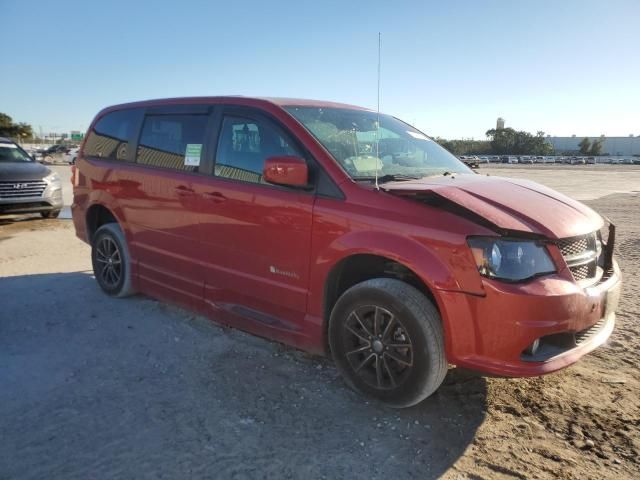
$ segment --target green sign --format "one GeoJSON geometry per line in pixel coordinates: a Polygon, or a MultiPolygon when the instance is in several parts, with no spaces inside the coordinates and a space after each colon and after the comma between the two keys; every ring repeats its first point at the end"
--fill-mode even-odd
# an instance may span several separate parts
{"type": "Polygon", "coordinates": [[[72,133],[71,136],[71,140],[76,141],[80,141],[82,140],[84,135],[81,133],[72,133]]]}

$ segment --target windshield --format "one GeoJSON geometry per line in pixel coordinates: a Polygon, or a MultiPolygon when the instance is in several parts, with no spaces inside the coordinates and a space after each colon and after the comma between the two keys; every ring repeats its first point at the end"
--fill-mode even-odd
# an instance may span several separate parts
{"type": "Polygon", "coordinates": [[[454,156],[418,130],[391,116],[381,114],[379,130],[376,129],[377,113],[352,109],[308,107],[286,107],[284,108],[306,127],[332,155],[353,179],[373,179],[377,171],[378,177],[413,177],[418,178],[449,173],[472,173],[469,169],[454,156]]]}
{"type": "Polygon", "coordinates": [[[20,148],[15,144],[9,143],[0,143],[0,162],[31,162],[33,161],[25,151],[20,148]]]}

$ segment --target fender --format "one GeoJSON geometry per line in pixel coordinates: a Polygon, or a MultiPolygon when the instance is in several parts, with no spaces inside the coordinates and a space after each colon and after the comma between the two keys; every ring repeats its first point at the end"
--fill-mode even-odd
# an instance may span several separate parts
{"type": "MultiPolygon", "coordinates": [[[[433,294],[437,307],[441,313],[447,351],[451,351],[451,332],[456,329],[452,323],[456,315],[448,311],[448,306],[443,297],[450,292],[463,292],[464,290],[445,262],[442,253],[438,255],[430,248],[414,239],[389,232],[377,231],[357,231],[339,237],[315,255],[316,262],[311,265],[308,314],[317,321],[327,322],[324,313],[325,285],[330,272],[343,260],[353,255],[361,254],[376,255],[398,262],[415,273],[433,294]]],[[[478,295],[484,295],[480,278],[472,293],[478,295]]],[[[459,265],[458,259],[454,255],[454,260],[459,265]]],[[[475,265],[471,264],[471,268],[475,271],[475,265]]],[[[464,319],[459,319],[462,324],[464,319]]],[[[464,249],[465,255],[468,249],[464,249]]]]}
{"type": "Polygon", "coordinates": [[[132,264],[134,265],[134,270],[137,263],[137,254],[134,243],[132,241],[132,232],[124,214],[123,210],[119,205],[117,201],[112,194],[105,190],[91,190],[86,201],[83,211],[83,222],[86,226],[87,221],[86,216],[91,207],[98,205],[103,206],[111,212],[123,230],[128,246],[132,264]]]}
{"type": "Polygon", "coordinates": [[[127,240],[130,240],[129,229],[122,210],[113,196],[105,190],[92,190],[87,199],[84,210],[85,222],[86,224],[86,216],[91,208],[92,207],[98,205],[102,206],[109,210],[114,216],[127,236],[127,240]]]}

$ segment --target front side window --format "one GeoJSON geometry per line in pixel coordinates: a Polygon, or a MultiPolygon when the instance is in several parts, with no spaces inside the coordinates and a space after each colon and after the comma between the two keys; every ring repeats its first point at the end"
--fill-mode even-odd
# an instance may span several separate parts
{"type": "Polygon", "coordinates": [[[232,116],[225,116],[222,123],[216,154],[215,175],[221,177],[256,183],[263,183],[263,169],[265,160],[270,157],[285,155],[303,157],[280,132],[277,128],[268,121],[232,116]]]}
{"type": "Polygon", "coordinates": [[[448,173],[471,173],[471,170],[446,150],[421,132],[397,119],[387,115],[380,115],[378,128],[376,112],[352,109],[307,107],[292,107],[284,108],[304,125],[307,130],[326,148],[350,176],[357,180],[372,180],[377,172],[378,176],[405,176],[418,178],[448,173]]]}
{"type": "Polygon", "coordinates": [[[140,109],[130,109],[128,110],[120,110],[108,113],[98,120],[87,136],[84,148],[84,153],[86,156],[95,157],[112,160],[126,161],[129,142],[137,129],[142,113],[140,109]]]}
{"type": "Polygon", "coordinates": [[[0,163],[7,162],[33,162],[32,158],[23,150],[18,145],[11,143],[0,143],[0,163]]]}
{"type": "Polygon", "coordinates": [[[174,114],[170,115],[146,115],[140,137],[136,162],[142,164],[189,172],[198,172],[201,164],[208,116],[201,114],[174,114]]]}

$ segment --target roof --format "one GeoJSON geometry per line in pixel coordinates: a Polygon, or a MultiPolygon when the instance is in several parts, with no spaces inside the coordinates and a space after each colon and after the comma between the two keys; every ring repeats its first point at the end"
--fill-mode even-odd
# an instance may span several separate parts
{"type": "Polygon", "coordinates": [[[270,97],[250,97],[237,95],[235,96],[215,96],[161,98],[114,105],[105,108],[103,112],[125,108],[170,104],[189,103],[193,104],[198,103],[226,103],[254,105],[263,104],[271,104],[279,107],[292,106],[357,109],[358,110],[370,110],[363,107],[348,104],[318,100],[290,98],[270,97]]]}
{"type": "MultiPolygon", "coordinates": [[[[315,107],[338,108],[344,108],[364,110],[369,110],[369,109],[359,106],[343,103],[319,100],[305,99],[281,97],[256,97],[257,100],[264,100],[280,106],[296,106],[315,107]]],[[[245,99],[249,97],[241,97],[245,99]]]]}

